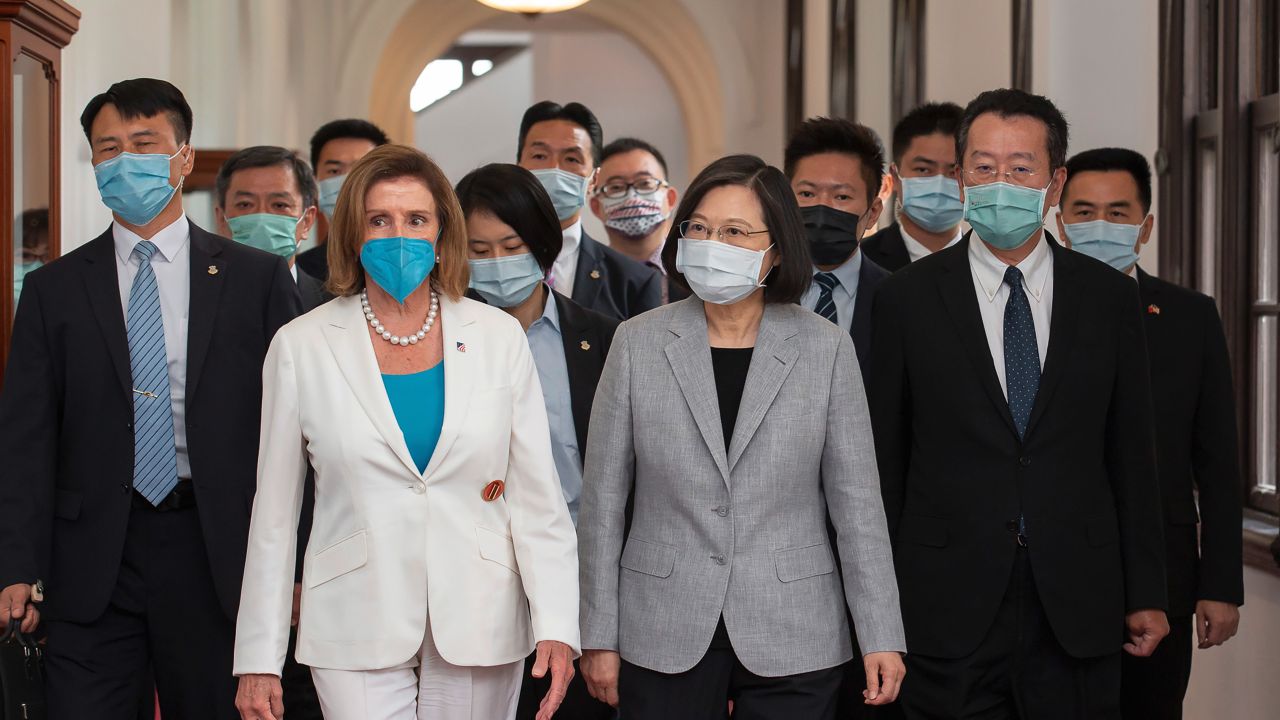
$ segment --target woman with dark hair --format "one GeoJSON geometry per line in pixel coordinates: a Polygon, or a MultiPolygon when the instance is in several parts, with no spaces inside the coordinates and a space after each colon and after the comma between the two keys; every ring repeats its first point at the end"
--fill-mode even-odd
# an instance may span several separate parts
{"type": "Polygon", "coordinates": [[[593,696],[623,708],[626,718],[664,720],[725,717],[727,701],[734,701],[734,718],[833,718],[843,668],[853,651],[845,610],[848,602],[864,655],[868,705],[893,702],[904,672],[905,643],[865,395],[851,338],[830,322],[795,304],[808,286],[812,271],[806,238],[793,193],[784,174],[752,155],[722,157],[701,172],[680,204],[662,257],[671,277],[696,295],[622,323],[594,403],[578,530],[583,644],[582,672],[593,696]]]}
{"type": "MultiPolygon", "coordinates": [[[[455,188],[466,220],[471,289],[484,300],[516,318],[525,330],[540,381],[550,426],[552,455],[563,494],[572,517],[576,520],[582,488],[582,468],[591,404],[618,321],[581,306],[547,286],[544,279],[561,249],[562,235],[553,204],[535,175],[516,165],[494,163],[469,173],[455,188]]],[[[608,719],[614,716],[611,707],[592,698],[580,677],[572,682],[557,717],[572,720],[608,719]]],[[[527,660],[526,679],[521,691],[516,720],[533,720],[550,685],[544,674],[533,674],[533,656],[527,660]]]]}

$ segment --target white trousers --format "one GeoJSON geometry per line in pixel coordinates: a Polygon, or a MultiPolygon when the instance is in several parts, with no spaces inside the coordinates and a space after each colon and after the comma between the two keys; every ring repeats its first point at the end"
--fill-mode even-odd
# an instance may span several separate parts
{"type": "Polygon", "coordinates": [[[312,675],[324,716],[328,720],[511,720],[515,716],[524,667],[524,659],[510,664],[492,667],[467,667],[452,665],[442,658],[436,649],[428,622],[426,636],[417,655],[401,666],[369,671],[352,671],[312,668],[312,675]]]}

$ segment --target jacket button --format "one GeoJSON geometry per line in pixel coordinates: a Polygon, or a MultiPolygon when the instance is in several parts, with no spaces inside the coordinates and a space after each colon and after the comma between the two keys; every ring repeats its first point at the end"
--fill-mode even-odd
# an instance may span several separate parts
{"type": "Polygon", "coordinates": [[[728,514],[728,508],[725,506],[720,506],[716,508],[715,507],[714,512],[721,517],[726,517],[728,514]]]}
{"type": "Polygon", "coordinates": [[[1027,467],[1031,465],[1031,456],[1021,456],[1018,461],[1020,466],[1027,467]]]}
{"type": "Polygon", "coordinates": [[[413,492],[420,495],[425,493],[425,485],[422,483],[415,483],[412,487],[413,492]]]}
{"type": "Polygon", "coordinates": [[[129,493],[132,489],[132,484],[125,482],[121,483],[121,487],[122,493],[129,493]]]}
{"type": "Polygon", "coordinates": [[[726,560],[724,556],[716,554],[711,556],[711,559],[718,565],[722,566],[726,564],[726,560]]]}

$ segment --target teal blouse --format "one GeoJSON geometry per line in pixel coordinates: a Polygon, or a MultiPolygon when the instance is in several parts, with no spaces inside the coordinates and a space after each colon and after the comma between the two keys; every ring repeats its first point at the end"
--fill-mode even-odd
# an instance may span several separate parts
{"type": "Polygon", "coordinates": [[[438,442],[441,433],[444,409],[444,363],[440,362],[432,368],[416,373],[399,375],[383,374],[382,379],[396,419],[400,427],[411,455],[420,472],[424,472],[438,442]]]}

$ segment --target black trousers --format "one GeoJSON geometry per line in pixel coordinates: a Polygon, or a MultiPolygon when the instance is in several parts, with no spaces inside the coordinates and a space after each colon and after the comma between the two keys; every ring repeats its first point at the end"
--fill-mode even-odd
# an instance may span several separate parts
{"type": "Polygon", "coordinates": [[[743,666],[732,649],[712,647],[700,662],[686,672],[674,674],[660,673],[623,661],[619,681],[621,720],[722,720],[729,718],[728,702],[734,702],[733,720],[834,720],[843,666],[783,677],[764,677],[753,674],[743,666]]]}
{"type": "Polygon", "coordinates": [[[324,720],[317,694],[309,667],[299,664],[295,659],[297,636],[297,627],[291,628],[286,658],[281,677],[284,707],[290,720],[324,720]]]}
{"type": "Polygon", "coordinates": [[[48,621],[47,686],[51,720],[136,720],[149,677],[153,677],[165,720],[239,720],[234,701],[237,683],[231,672],[234,627],[217,600],[209,567],[199,520],[195,506],[161,512],[136,499],[129,520],[121,566],[110,603],[102,616],[87,624],[54,620],[48,621]]]}
{"type": "Polygon", "coordinates": [[[1191,672],[1194,641],[1193,617],[1170,619],[1170,633],[1149,658],[1138,658],[1125,653],[1122,660],[1122,703],[1123,715],[1126,720],[1181,720],[1182,708],[1191,672]]]}
{"type": "Polygon", "coordinates": [[[1044,613],[1025,550],[1019,549],[1006,593],[990,631],[972,655],[956,659],[937,658],[910,653],[906,656],[907,673],[900,698],[905,716],[911,720],[971,719],[976,720],[1114,720],[1120,717],[1120,639],[1117,635],[1117,652],[1103,657],[1080,659],[1069,656],[1056,639],[1044,613]]]}
{"type": "MultiPolygon", "coordinates": [[[[555,716],[556,720],[612,720],[617,714],[614,708],[591,697],[580,671],[575,662],[575,675],[567,690],[565,698],[555,716]]],[[[519,720],[535,720],[540,704],[551,686],[551,677],[549,673],[541,679],[533,678],[531,673],[537,653],[527,658],[515,718],[519,720]]]]}

